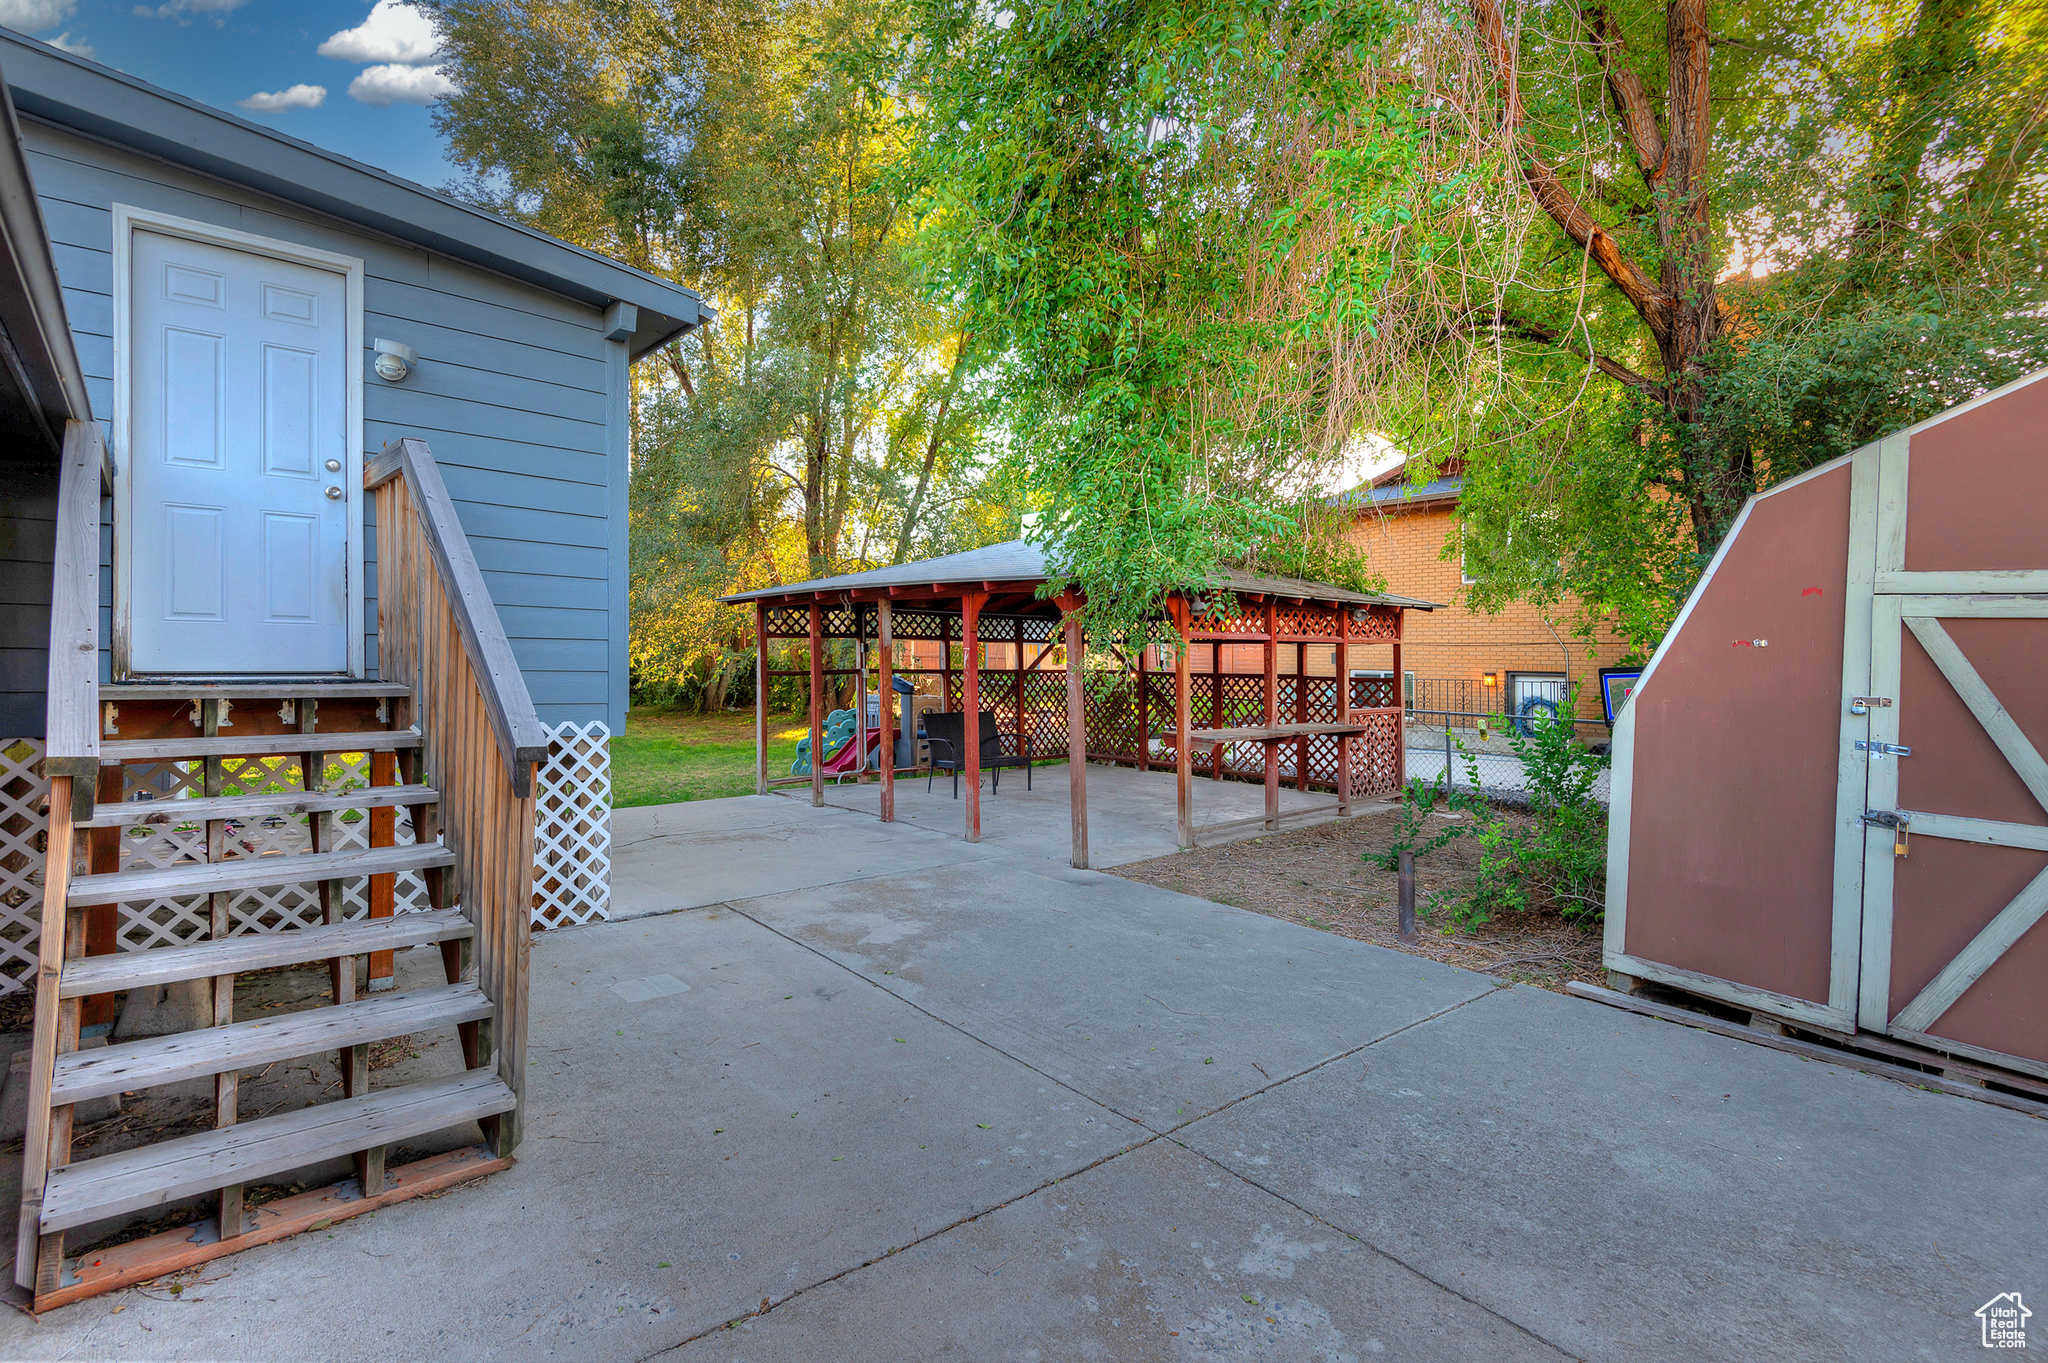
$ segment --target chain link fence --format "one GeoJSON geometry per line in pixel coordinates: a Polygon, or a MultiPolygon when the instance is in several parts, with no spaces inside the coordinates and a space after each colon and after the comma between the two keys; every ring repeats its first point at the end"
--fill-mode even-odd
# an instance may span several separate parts
{"type": "MultiPolygon", "coordinates": [[[[1513,804],[1527,800],[1528,777],[1510,742],[1510,734],[1526,734],[1528,726],[1538,723],[1571,723],[1578,742],[1595,752],[1605,752],[1610,735],[1606,725],[1593,721],[1571,720],[1548,713],[1514,716],[1477,710],[1429,710],[1410,708],[1405,717],[1406,770],[1409,777],[1432,783],[1448,769],[1451,787],[1475,790],[1487,798],[1513,804]]],[[[1603,805],[1609,802],[1610,772],[1602,771],[1593,788],[1594,797],[1603,805]]]]}

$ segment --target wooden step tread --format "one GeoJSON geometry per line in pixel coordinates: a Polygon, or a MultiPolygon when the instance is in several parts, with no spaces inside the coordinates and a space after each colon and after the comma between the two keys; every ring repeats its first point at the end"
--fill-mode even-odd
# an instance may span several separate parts
{"type": "Polygon", "coordinates": [[[471,937],[475,929],[458,907],[424,913],[410,913],[271,933],[249,934],[179,946],[77,958],[65,962],[60,987],[61,998],[72,998],[348,956],[355,956],[471,937]]]}
{"type": "Polygon", "coordinates": [[[240,820],[332,810],[374,808],[435,803],[440,795],[433,787],[421,785],[392,785],[333,792],[286,791],[266,794],[136,801],[95,805],[93,818],[77,827],[125,827],[149,824],[183,824],[218,818],[240,820]]]}
{"type": "Polygon", "coordinates": [[[292,679],[213,683],[102,683],[98,690],[99,699],[119,704],[123,700],[184,703],[212,699],[242,700],[349,699],[376,699],[409,696],[411,687],[399,682],[328,679],[292,679]]]}
{"type": "Polygon", "coordinates": [[[163,897],[283,886],[452,865],[453,853],[441,842],[326,853],[281,854],[231,859],[215,863],[186,863],[163,868],[74,877],[65,901],[71,906],[132,902],[163,897]]]}
{"type": "Polygon", "coordinates": [[[325,753],[387,751],[417,747],[421,737],[417,728],[383,730],[334,731],[309,733],[123,740],[103,739],[100,746],[100,763],[103,767],[132,762],[192,760],[214,757],[292,755],[307,752],[325,753]]]}
{"type": "Polygon", "coordinates": [[[513,1109],[517,1099],[493,1070],[477,1069],[446,1079],[420,1082],[182,1137],[56,1168],[47,1177],[39,1210],[41,1231],[50,1233],[343,1156],[513,1109]]]}
{"type": "Polygon", "coordinates": [[[492,1012],[492,1003],[473,982],[373,995],[345,1003],[71,1052],[55,1059],[50,1104],[60,1106],[118,1093],[251,1068],[269,1063],[488,1018],[492,1012]]]}

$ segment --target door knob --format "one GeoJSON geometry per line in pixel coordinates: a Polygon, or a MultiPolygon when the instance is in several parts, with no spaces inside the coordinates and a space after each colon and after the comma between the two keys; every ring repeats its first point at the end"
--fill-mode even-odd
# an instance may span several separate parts
{"type": "Polygon", "coordinates": [[[331,485],[325,489],[326,496],[331,499],[339,499],[344,495],[342,490],[339,486],[331,485]]]}

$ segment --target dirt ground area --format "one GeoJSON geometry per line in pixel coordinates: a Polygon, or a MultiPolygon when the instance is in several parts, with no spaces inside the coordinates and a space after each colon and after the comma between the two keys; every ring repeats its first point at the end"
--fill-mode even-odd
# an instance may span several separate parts
{"type": "MultiPolygon", "coordinates": [[[[1363,858],[1366,853],[1386,850],[1399,836],[1400,810],[1389,810],[1114,868],[1117,875],[1518,982],[1561,992],[1570,980],[1604,983],[1599,928],[1579,928],[1542,914],[1501,917],[1470,932],[1459,930],[1441,905],[1470,893],[1476,877],[1480,850],[1468,837],[1459,837],[1416,861],[1418,940],[1404,943],[1396,933],[1398,876],[1363,858]]],[[[1434,816],[1427,831],[1433,834],[1444,816],[1434,816]]]]}

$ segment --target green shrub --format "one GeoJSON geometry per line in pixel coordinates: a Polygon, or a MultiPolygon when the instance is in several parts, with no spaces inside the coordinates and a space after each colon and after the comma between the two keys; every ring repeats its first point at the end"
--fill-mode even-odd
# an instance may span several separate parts
{"type": "Polygon", "coordinates": [[[1440,804],[1451,810],[1468,812],[1476,822],[1488,810],[1482,799],[1471,792],[1450,785],[1448,767],[1431,782],[1418,777],[1410,778],[1405,788],[1399,834],[1396,840],[1382,852],[1364,854],[1363,859],[1389,871],[1398,871],[1400,852],[1410,851],[1417,860],[1472,830],[1473,823],[1450,822],[1425,840],[1421,837],[1425,821],[1437,812],[1440,804]]]}
{"type": "MultiPolygon", "coordinates": [[[[1607,814],[1592,792],[1609,759],[1577,743],[1567,701],[1557,718],[1533,718],[1526,735],[1512,728],[1507,739],[1524,769],[1531,822],[1519,828],[1496,816],[1472,831],[1482,850],[1475,890],[1469,898],[1451,906],[1451,918],[1468,931],[1504,912],[1553,911],[1569,922],[1598,923],[1604,914],[1607,814]]],[[[1468,755],[1475,787],[1478,783],[1477,761],[1468,755]]]]}

